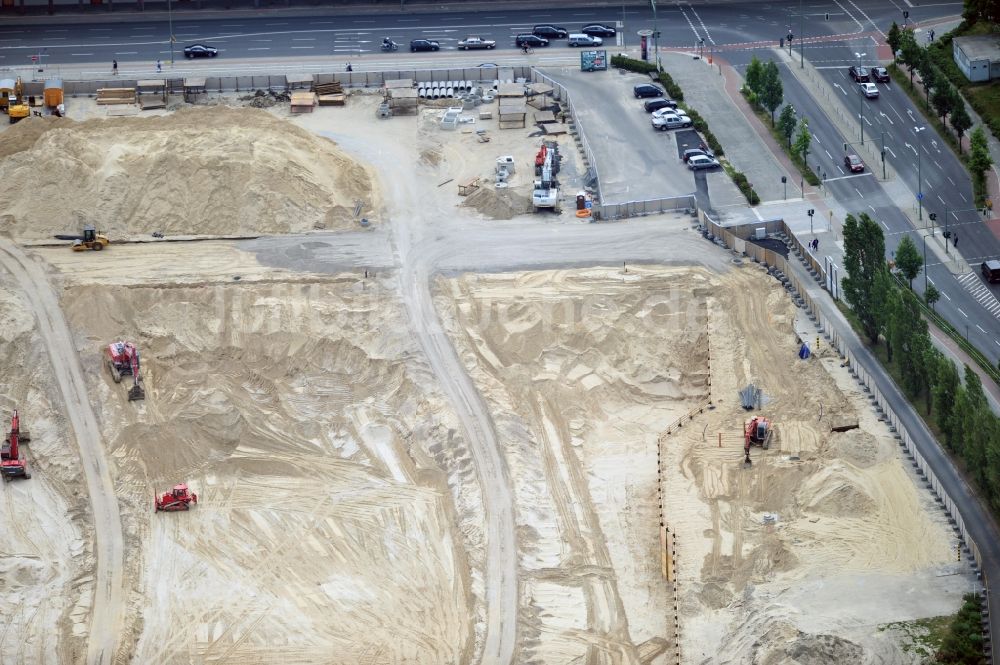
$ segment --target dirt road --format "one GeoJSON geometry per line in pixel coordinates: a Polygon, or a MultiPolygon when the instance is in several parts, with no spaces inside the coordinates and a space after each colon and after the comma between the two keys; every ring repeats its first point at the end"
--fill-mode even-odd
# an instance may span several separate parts
{"type": "Polygon", "coordinates": [[[73,427],[87,484],[96,532],[96,578],[89,636],[87,662],[92,665],[110,664],[114,660],[124,604],[122,581],[123,559],[123,540],[119,510],[98,423],[90,404],[77,353],[57,298],[44,271],[9,240],[0,239],[0,264],[14,276],[33,308],[39,331],[47,347],[55,378],[64,401],[66,413],[73,427]]]}

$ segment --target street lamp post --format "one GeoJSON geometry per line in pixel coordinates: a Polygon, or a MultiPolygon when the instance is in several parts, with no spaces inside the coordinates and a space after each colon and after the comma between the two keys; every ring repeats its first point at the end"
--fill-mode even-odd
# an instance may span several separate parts
{"type": "MultiPolygon", "coordinates": [[[[863,120],[864,94],[859,94],[859,120],[860,142],[863,146],[864,143],[863,126],[864,118],[863,120]]],[[[859,53],[855,53],[858,59],[858,66],[860,69],[861,63],[861,58],[865,57],[867,53],[859,53]]]]}
{"type": "Polygon", "coordinates": [[[927,235],[926,234],[922,236],[923,242],[923,265],[925,288],[925,298],[928,285],[926,244],[927,235]]]}
{"type": "Polygon", "coordinates": [[[804,68],[804,34],[803,13],[803,9],[802,0],[800,0],[799,15],[800,13],[800,32],[799,36],[800,42],[800,68],[804,68]]]}
{"type": "Polygon", "coordinates": [[[173,66],[174,62],[174,37],[172,27],[172,7],[171,0],[167,0],[168,10],[168,22],[169,40],[171,57],[170,58],[170,65],[173,66]]]}
{"type": "MultiPolygon", "coordinates": [[[[923,209],[922,204],[923,195],[922,191],[921,158],[921,152],[920,147],[922,147],[922,143],[916,150],[918,158],[918,220],[922,222],[922,213],[923,209]]],[[[914,127],[914,132],[919,136],[920,132],[924,131],[926,128],[924,125],[919,127],[914,127]]]]}
{"type": "Polygon", "coordinates": [[[660,68],[660,59],[658,45],[659,32],[657,22],[657,15],[656,0],[650,0],[653,13],[653,35],[655,54],[654,62],[656,65],[658,71],[660,68]]]}

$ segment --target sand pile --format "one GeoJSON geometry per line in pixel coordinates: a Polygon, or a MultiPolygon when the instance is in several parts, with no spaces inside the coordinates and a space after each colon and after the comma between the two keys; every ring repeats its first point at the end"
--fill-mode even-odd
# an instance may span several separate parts
{"type": "Polygon", "coordinates": [[[465,197],[462,205],[473,208],[486,217],[493,219],[511,219],[515,216],[532,212],[530,186],[495,188],[488,179],[484,184],[471,194],[465,197]]]}
{"type": "Polygon", "coordinates": [[[125,508],[132,614],[143,618],[136,630],[135,662],[325,662],[335,653],[338,662],[406,662],[430,665],[461,661],[472,647],[472,593],[465,539],[455,515],[471,508],[453,500],[447,475],[431,457],[464,448],[453,421],[419,362],[397,299],[384,286],[348,278],[304,283],[222,284],[185,287],[69,287],[64,298],[111,453],[119,462],[119,498],[125,508]],[[122,389],[99,367],[98,344],[123,334],[137,341],[143,354],[147,399],[129,405],[122,389]],[[189,482],[202,503],[190,513],[155,516],[150,509],[151,495],[181,480],[189,482]]]}
{"type": "Polygon", "coordinates": [[[261,110],[216,107],[183,110],[169,116],[91,120],[77,124],[68,120],[20,123],[4,134],[7,154],[0,162],[0,228],[20,239],[43,239],[55,233],[76,232],[83,223],[91,223],[114,238],[160,232],[167,234],[263,234],[353,227],[356,202],[361,201],[365,216],[380,207],[371,174],[332,143],[261,110]]]}

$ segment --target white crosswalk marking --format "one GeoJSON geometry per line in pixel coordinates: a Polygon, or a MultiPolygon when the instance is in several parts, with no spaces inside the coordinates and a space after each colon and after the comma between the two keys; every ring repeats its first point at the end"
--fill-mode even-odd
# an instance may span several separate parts
{"type": "Polygon", "coordinates": [[[969,292],[977,302],[996,318],[1000,319],[1000,303],[987,286],[983,283],[975,272],[969,272],[957,277],[958,282],[962,284],[963,288],[969,292]]]}

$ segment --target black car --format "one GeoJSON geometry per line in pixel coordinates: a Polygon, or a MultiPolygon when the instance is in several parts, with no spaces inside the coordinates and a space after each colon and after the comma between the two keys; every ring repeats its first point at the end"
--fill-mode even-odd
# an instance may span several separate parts
{"type": "Polygon", "coordinates": [[[184,55],[186,58],[205,57],[216,57],[219,52],[217,48],[202,44],[195,44],[184,47],[184,55]]]}
{"type": "Polygon", "coordinates": [[[579,31],[590,36],[605,37],[613,37],[617,34],[615,28],[604,24],[588,24],[579,31]]]}
{"type": "Polygon", "coordinates": [[[677,103],[671,100],[660,98],[655,98],[645,101],[644,106],[647,113],[652,113],[661,109],[668,108],[676,111],[677,103]]]}
{"type": "Polygon", "coordinates": [[[871,69],[871,74],[875,82],[882,82],[887,83],[891,80],[888,72],[885,68],[881,67],[871,69]]]}
{"type": "Polygon", "coordinates": [[[660,88],[650,84],[641,84],[634,86],[633,91],[635,98],[658,97],[662,97],[664,93],[660,88]]]}
{"type": "Polygon", "coordinates": [[[439,42],[425,39],[417,39],[410,42],[410,52],[425,51],[438,51],[440,48],[439,42]]]}
{"type": "Polygon", "coordinates": [[[859,83],[866,82],[870,82],[869,70],[867,68],[858,66],[851,66],[849,69],[849,75],[854,81],[859,83]]]}
{"type": "Polygon", "coordinates": [[[533,34],[519,34],[515,36],[515,46],[520,47],[526,46],[533,47],[544,47],[549,45],[549,40],[533,34]]]}
{"type": "Polygon", "coordinates": [[[560,39],[567,38],[569,34],[565,28],[544,24],[546,25],[535,25],[532,30],[533,35],[550,39],[560,39]]]}

